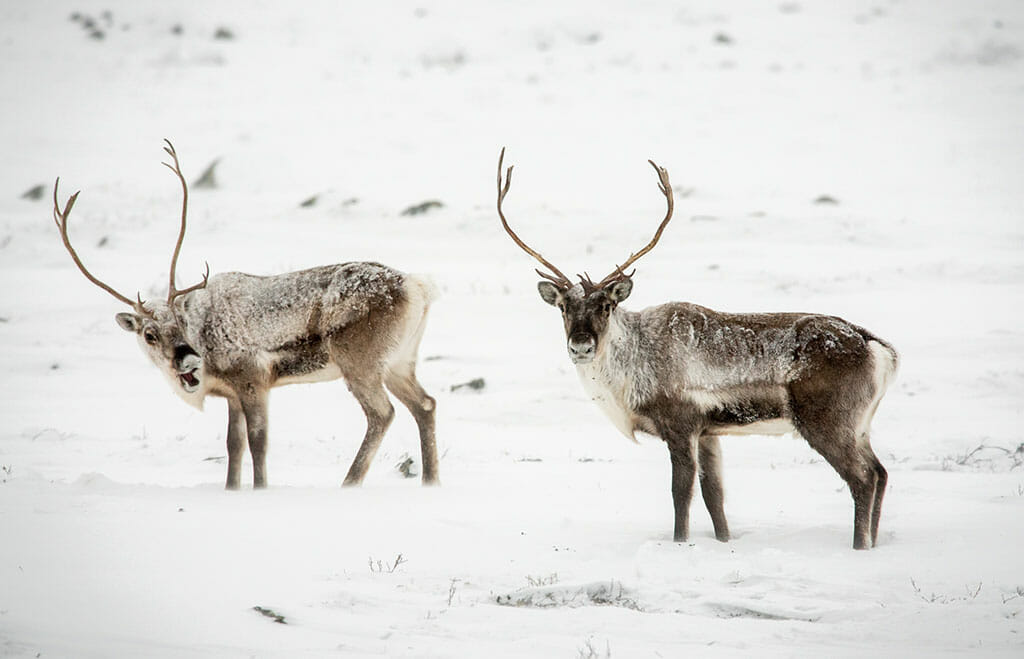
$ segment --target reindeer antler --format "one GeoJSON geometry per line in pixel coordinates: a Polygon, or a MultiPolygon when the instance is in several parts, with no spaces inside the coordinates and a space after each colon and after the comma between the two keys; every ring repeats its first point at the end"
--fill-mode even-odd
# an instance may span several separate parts
{"type": "Polygon", "coordinates": [[[522,241],[510,227],[502,211],[502,202],[510,187],[512,175],[513,166],[508,167],[504,177],[504,186],[503,184],[502,167],[505,148],[503,147],[499,157],[497,177],[497,210],[503,227],[516,244],[554,274],[549,274],[536,269],[536,271],[540,276],[551,281],[563,289],[570,289],[573,285],[566,276],[556,267],[522,241]]]}
{"type": "Polygon", "coordinates": [[[634,253],[621,265],[617,265],[614,271],[599,282],[595,283],[590,279],[589,275],[579,276],[586,295],[606,286],[614,281],[628,279],[635,273],[635,270],[627,275],[624,270],[634,263],[640,258],[652,250],[659,240],[663,231],[673,215],[674,205],[673,194],[667,170],[657,165],[651,160],[648,161],[658,174],[659,178],[659,187],[667,202],[667,213],[650,242],[638,252],[634,253]]]}
{"type": "Polygon", "coordinates": [[[173,253],[170,267],[167,303],[176,320],[178,320],[174,304],[176,298],[199,289],[206,287],[209,277],[209,264],[206,262],[206,268],[201,282],[182,290],[178,290],[175,285],[176,277],[176,266],[186,230],[186,225],[188,198],[188,190],[186,181],[182,173],[176,152],[171,142],[165,138],[166,145],[163,150],[173,159],[173,166],[165,162],[161,163],[173,172],[179,180],[182,186],[183,194],[180,229],[173,253]]]}
{"type": "Polygon", "coordinates": [[[76,192],[70,196],[63,209],[60,208],[58,198],[59,176],[55,182],[53,194],[53,217],[65,247],[76,265],[85,277],[91,282],[106,291],[118,300],[133,307],[138,314],[153,317],[152,313],[146,309],[139,293],[134,301],[123,295],[104,282],[92,275],[84,265],[71,244],[68,234],[68,221],[72,209],[81,191],[76,192]]]}
{"type": "MultiPolygon", "coordinates": [[[[177,263],[186,230],[188,195],[187,183],[181,171],[177,155],[171,142],[165,139],[164,151],[172,158],[173,165],[163,162],[177,177],[181,183],[183,191],[180,231],[172,256],[169,274],[169,286],[167,303],[176,321],[181,325],[174,304],[175,298],[205,287],[209,278],[209,267],[208,262],[201,282],[182,290],[178,290],[175,285],[177,263]]],[[[53,197],[53,216],[64,244],[73,260],[85,277],[120,301],[133,307],[138,314],[153,318],[153,313],[144,307],[145,303],[141,298],[141,294],[137,294],[136,300],[131,300],[94,276],[86,269],[69,240],[67,228],[68,218],[80,192],[73,193],[62,210],[58,200],[59,177],[55,183],[53,197]]]]}

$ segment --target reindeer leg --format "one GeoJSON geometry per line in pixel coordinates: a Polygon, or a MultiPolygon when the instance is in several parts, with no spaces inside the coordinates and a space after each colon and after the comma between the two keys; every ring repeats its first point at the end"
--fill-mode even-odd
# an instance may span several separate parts
{"type": "Polygon", "coordinates": [[[693,433],[664,435],[669,448],[672,470],[672,480],[671,489],[674,507],[675,517],[673,538],[675,542],[684,542],[688,540],[689,510],[693,492],[694,481],[697,474],[698,462],[696,454],[697,435],[693,433]]]}
{"type": "Polygon", "coordinates": [[[257,489],[267,487],[266,464],[267,438],[267,403],[268,399],[266,390],[257,390],[249,392],[241,397],[241,403],[245,419],[249,449],[253,465],[253,486],[257,489]]]}
{"type": "Polygon", "coordinates": [[[423,468],[422,479],[423,485],[439,484],[438,461],[435,433],[435,415],[436,401],[425,392],[415,377],[413,367],[408,367],[404,373],[398,370],[390,371],[384,381],[388,389],[410,412],[414,418],[419,429],[422,462],[423,468]]]}
{"type": "Polygon", "coordinates": [[[833,374],[827,372],[823,375],[819,370],[814,377],[792,383],[790,387],[790,406],[795,427],[814,450],[823,456],[848,485],[854,502],[854,522],[853,549],[869,549],[872,545],[873,529],[877,529],[877,522],[872,518],[880,512],[881,501],[876,502],[876,496],[883,494],[887,476],[871,450],[865,434],[858,434],[857,427],[863,407],[857,404],[865,397],[862,392],[852,388],[843,397],[823,396],[820,378],[833,374]]]}
{"type": "Polygon", "coordinates": [[[719,541],[726,542],[730,539],[730,535],[724,511],[724,490],[722,480],[722,474],[720,444],[718,436],[705,434],[699,438],[699,462],[700,484],[703,499],[713,521],[716,537],[719,541]]]}
{"type": "Polygon", "coordinates": [[[871,535],[871,545],[876,547],[881,508],[887,484],[887,471],[867,443],[867,438],[865,438],[866,456],[875,474],[874,502],[872,510],[870,531],[871,535]]]}
{"type": "Polygon", "coordinates": [[[247,430],[245,416],[239,401],[233,398],[228,398],[228,420],[227,439],[228,463],[226,485],[226,489],[237,490],[240,486],[240,475],[246,440],[247,430]]]}
{"type": "Polygon", "coordinates": [[[383,386],[379,376],[348,380],[349,388],[361,406],[367,419],[367,429],[363,440],[343,482],[343,486],[359,485],[363,480],[386,431],[394,417],[394,409],[383,386]]]}
{"type": "Polygon", "coordinates": [[[796,427],[809,444],[827,460],[849,487],[854,503],[854,526],[853,549],[869,549],[872,545],[872,528],[878,526],[872,519],[874,510],[878,508],[880,513],[880,501],[875,503],[880,477],[873,464],[862,452],[854,433],[840,423],[829,420],[823,423],[819,418],[804,419],[795,414],[794,419],[796,427]]]}

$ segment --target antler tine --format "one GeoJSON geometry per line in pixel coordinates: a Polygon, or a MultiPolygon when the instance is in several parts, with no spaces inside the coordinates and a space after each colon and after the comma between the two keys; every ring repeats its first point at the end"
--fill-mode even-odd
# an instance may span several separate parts
{"type": "Polygon", "coordinates": [[[566,289],[570,288],[572,284],[562,272],[537,252],[524,243],[510,227],[503,213],[502,202],[511,185],[513,166],[508,167],[503,180],[502,168],[505,149],[503,146],[499,158],[497,176],[497,210],[504,229],[518,246],[541,263],[546,268],[555,274],[549,274],[536,270],[539,275],[566,289]]]}
{"type": "Polygon", "coordinates": [[[651,160],[647,160],[659,175],[659,189],[666,198],[667,206],[666,216],[662,221],[650,242],[636,253],[632,253],[628,259],[621,265],[617,266],[613,272],[596,284],[588,281],[584,286],[592,285],[594,290],[601,288],[618,279],[630,278],[635,271],[627,275],[624,270],[652,250],[659,240],[666,226],[672,217],[674,208],[673,194],[667,170],[659,166],[651,160]]]}
{"type": "Polygon", "coordinates": [[[616,266],[616,270],[610,275],[597,283],[593,282],[586,272],[579,276],[581,284],[584,290],[584,294],[588,295],[602,288],[613,281],[620,280],[629,279],[635,274],[636,269],[627,274],[621,266],[616,266]]]}
{"type": "Polygon", "coordinates": [[[592,281],[588,273],[584,272],[583,274],[579,274],[577,275],[584,290],[584,294],[587,295],[597,290],[598,286],[592,281]]]}
{"type": "Polygon", "coordinates": [[[173,253],[169,273],[169,281],[167,302],[173,314],[177,316],[173,303],[176,298],[190,292],[203,288],[207,285],[209,276],[209,265],[206,263],[206,271],[201,282],[197,284],[179,291],[175,286],[177,262],[183,242],[187,224],[188,189],[186,181],[181,171],[179,161],[172,143],[166,139],[164,150],[173,160],[173,166],[165,161],[161,163],[173,172],[181,183],[183,194],[180,229],[173,253]]]}
{"type": "Polygon", "coordinates": [[[536,273],[543,278],[547,279],[557,284],[564,284],[566,280],[558,276],[546,273],[538,269],[534,269],[536,273]]]}
{"type": "Polygon", "coordinates": [[[205,271],[202,277],[202,281],[194,285],[183,290],[179,290],[175,289],[171,300],[186,294],[206,287],[210,274],[210,268],[207,261],[205,264],[205,271]]]}
{"type": "Polygon", "coordinates": [[[64,245],[76,265],[85,277],[92,283],[106,291],[119,301],[134,307],[138,313],[152,317],[151,313],[145,307],[140,294],[137,294],[137,300],[133,300],[123,295],[90,273],[84,265],[71,244],[68,234],[68,221],[72,209],[81,191],[76,192],[70,196],[63,209],[60,208],[58,196],[59,176],[55,182],[53,194],[53,217],[64,245]]]}

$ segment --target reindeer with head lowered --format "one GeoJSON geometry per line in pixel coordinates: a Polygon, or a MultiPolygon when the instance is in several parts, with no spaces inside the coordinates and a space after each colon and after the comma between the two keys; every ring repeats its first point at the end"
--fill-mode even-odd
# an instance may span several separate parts
{"type": "Polygon", "coordinates": [[[653,163],[668,210],[651,241],[598,283],[581,274],[576,284],[518,237],[505,218],[501,205],[511,185],[512,166],[502,175],[504,148],[498,161],[497,208],[502,225],[514,242],[546,268],[538,287],[541,298],[560,310],[567,338],[567,350],[585,389],[628,439],[639,429],[666,441],[671,459],[671,489],[674,507],[674,541],[688,540],[689,508],[697,477],[718,541],[729,541],[730,534],[724,511],[719,435],[737,434],[783,434],[796,431],[827,460],[848,485],[854,501],[853,548],[866,549],[876,544],[887,473],[870,446],[870,424],[883,395],[896,372],[898,355],[892,346],[863,328],[833,316],[803,313],[723,313],[690,303],[672,302],[631,313],[619,305],[631,294],[634,271],[626,275],[626,269],[654,248],[673,214],[673,194],[667,171],[653,163]]]}
{"type": "Polygon", "coordinates": [[[228,407],[226,488],[237,490],[246,443],[252,458],[254,488],[266,487],[268,396],[270,388],[292,383],[325,381],[343,378],[366,415],[367,429],[343,485],[361,484],[395,412],[386,391],[390,391],[412,414],[419,428],[424,485],[438,482],[438,461],[435,440],[435,400],[424,391],[415,375],[418,349],[435,289],[429,281],[373,262],[342,263],[271,276],[259,276],[234,272],[209,276],[209,266],[200,283],[180,290],[176,286],[176,266],[186,229],[188,188],[173,147],[168,140],[165,150],[174,164],[164,163],[179,179],[183,191],[180,230],[171,261],[167,299],[156,301],[131,300],[92,275],[83,264],[68,238],[68,219],[79,193],[72,194],[62,209],[58,200],[59,178],[55,184],[53,216],[67,252],[87,279],[133,309],[115,316],[121,328],[136,335],[142,350],[167,378],[176,395],[201,410],[206,396],[224,397],[228,407]]]}

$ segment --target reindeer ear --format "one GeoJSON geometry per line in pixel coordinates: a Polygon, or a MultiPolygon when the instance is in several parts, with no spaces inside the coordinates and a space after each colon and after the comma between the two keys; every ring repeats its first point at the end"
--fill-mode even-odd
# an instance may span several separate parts
{"type": "Polygon", "coordinates": [[[615,282],[606,287],[605,291],[608,296],[613,302],[618,303],[628,298],[632,290],[633,284],[631,279],[625,279],[615,282]]]}
{"type": "Polygon", "coordinates": [[[142,325],[141,318],[135,314],[122,312],[115,315],[116,321],[121,328],[128,332],[138,333],[142,325]]]}
{"type": "Polygon", "coordinates": [[[561,291],[554,283],[547,281],[540,281],[538,284],[538,290],[543,300],[548,304],[553,306],[557,304],[561,295],[561,291]]]}

